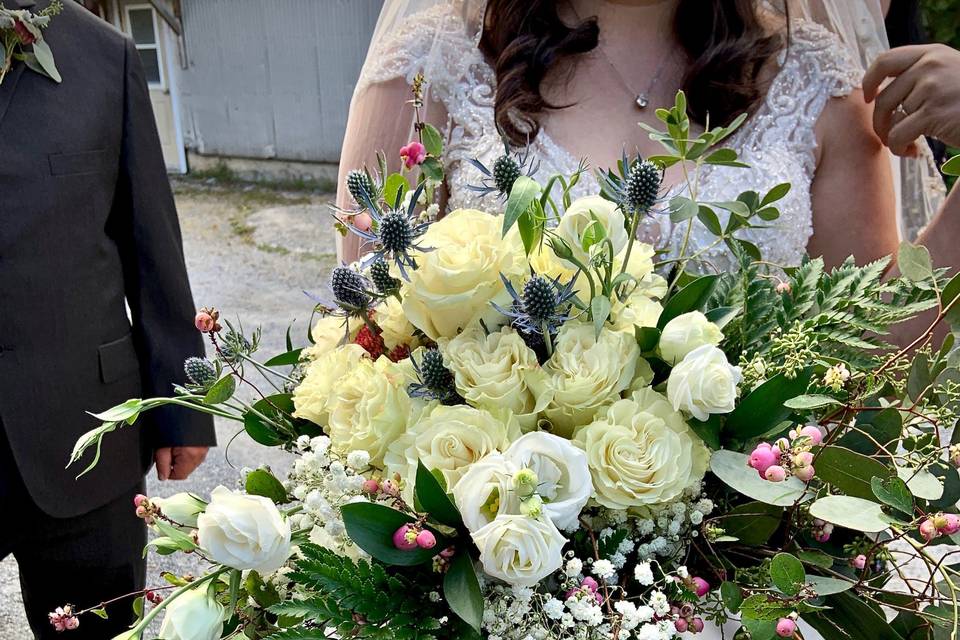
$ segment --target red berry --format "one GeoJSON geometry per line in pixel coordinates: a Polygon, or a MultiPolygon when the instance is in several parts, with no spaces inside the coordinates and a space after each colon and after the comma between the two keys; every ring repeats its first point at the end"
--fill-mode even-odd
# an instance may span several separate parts
{"type": "Polygon", "coordinates": [[[371,358],[376,359],[380,357],[385,352],[385,346],[382,337],[373,333],[368,326],[364,325],[358,333],[354,341],[357,344],[361,346],[370,354],[371,358]]]}
{"type": "Polygon", "coordinates": [[[394,362],[398,362],[407,358],[410,356],[410,349],[408,345],[404,344],[403,345],[399,345],[389,352],[388,358],[394,362]]]}

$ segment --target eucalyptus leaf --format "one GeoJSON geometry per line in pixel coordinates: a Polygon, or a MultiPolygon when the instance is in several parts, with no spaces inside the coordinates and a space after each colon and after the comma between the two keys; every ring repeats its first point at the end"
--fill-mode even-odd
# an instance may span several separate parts
{"type": "Polygon", "coordinates": [[[784,594],[790,596],[797,595],[805,582],[806,575],[800,560],[788,553],[779,553],[770,561],[769,572],[771,581],[784,594]]]}
{"type": "Polygon", "coordinates": [[[436,157],[440,157],[443,152],[443,139],[439,131],[433,126],[426,122],[421,129],[422,141],[427,152],[436,157]]]}
{"type": "Polygon", "coordinates": [[[909,516],[913,516],[914,506],[914,502],[913,497],[906,483],[899,477],[882,478],[878,477],[874,477],[871,482],[871,486],[874,494],[880,501],[896,509],[909,516]]]}
{"type": "Polygon", "coordinates": [[[784,406],[796,410],[807,410],[819,408],[826,406],[843,404],[840,401],[832,397],[824,395],[811,394],[798,396],[784,402],[784,406]]]}
{"type": "Polygon", "coordinates": [[[697,216],[700,209],[699,205],[694,201],[689,198],[681,196],[676,196],[670,200],[669,207],[669,214],[671,222],[675,224],[686,221],[697,216]]]}
{"type": "Polygon", "coordinates": [[[818,596],[825,596],[843,592],[852,588],[855,583],[851,581],[831,577],[821,576],[807,576],[806,580],[808,584],[818,596]]]}
{"type": "Polygon", "coordinates": [[[39,64],[50,78],[59,84],[62,79],[54,61],[53,54],[47,42],[43,40],[38,40],[33,45],[33,52],[39,64]]]}
{"type": "Polygon", "coordinates": [[[720,450],[713,453],[710,462],[710,469],[719,479],[733,489],[750,498],[770,505],[783,506],[790,506],[799,501],[806,500],[813,496],[806,495],[806,485],[794,477],[778,483],[768,481],[760,477],[756,470],[750,468],[747,464],[749,458],[745,454],[728,450],[720,450]]]}
{"type": "Polygon", "coordinates": [[[933,277],[932,261],[929,252],[926,247],[919,245],[915,245],[908,242],[904,242],[900,244],[897,256],[897,264],[903,276],[909,280],[916,282],[920,282],[928,280],[933,277]]]}
{"type": "Polygon", "coordinates": [[[891,474],[887,466],[874,459],[839,446],[831,445],[823,448],[817,457],[815,465],[817,477],[821,480],[829,483],[849,495],[873,501],[875,497],[872,485],[872,478],[876,477],[885,478],[891,474]]]}
{"type": "Polygon", "coordinates": [[[840,495],[831,495],[816,500],[810,506],[810,515],[838,526],[867,533],[878,533],[889,528],[891,520],[882,510],[879,504],[856,497],[840,495]]]}
{"type": "Polygon", "coordinates": [[[203,400],[204,404],[211,405],[220,404],[227,401],[232,397],[236,389],[236,380],[232,374],[227,374],[211,386],[203,400]]]}
{"type": "Polygon", "coordinates": [[[941,481],[929,471],[925,469],[919,470],[912,468],[897,466],[896,471],[898,477],[905,482],[913,495],[924,500],[938,500],[943,494],[943,485],[941,481]]]}

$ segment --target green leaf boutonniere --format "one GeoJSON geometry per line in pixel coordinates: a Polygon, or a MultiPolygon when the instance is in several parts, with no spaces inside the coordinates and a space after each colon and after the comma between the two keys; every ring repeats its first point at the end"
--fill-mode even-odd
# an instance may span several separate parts
{"type": "Polygon", "coordinates": [[[50,23],[51,19],[62,11],[63,7],[60,0],[54,0],[48,7],[37,13],[33,13],[27,10],[11,10],[0,7],[0,85],[16,61],[23,62],[29,69],[46,76],[59,83],[62,79],[56,67],[50,46],[43,38],[43,31],[50,23]]]}

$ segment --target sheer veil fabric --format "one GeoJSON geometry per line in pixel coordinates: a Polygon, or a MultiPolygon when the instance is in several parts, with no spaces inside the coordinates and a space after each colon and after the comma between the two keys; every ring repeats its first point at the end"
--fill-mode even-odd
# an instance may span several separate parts
{"type": "MultiPolygon", "coordinates": [[[[412,110],[405,103],[409,98],[409,84],[415,74],[422,71],[428,80],[427,120],[444,128],[450,142],[448,162],[455,166],[469,156],[484,159],[500,146],[496,136],[482,135],[475,129],[491,123],[481,123],[476,107],[493,105],[494,80],[489,65],[478,65],[477,45],[482,30],[486,0],[387,0],[382,9],[360,78],[355,89],[341,163],[341,187],[337,204],[348,208],[352,203],[342,186],[346,170],[362,166],[375,166],[374,149],[381,148],[389,151],[405,144],[413,135],[412,110]],[[472,112],[464,119],[465,105],[470,102],[472,112]]],[[[833,96],[844,95],[857,86],[865,68],[888,47],[883,20],[882,0],[764,0],[768,10],[783,14],[788,10],[794,24],[819,24],[836,36],[849,54],[841,89],[828,82],[823,88],[833,96]]],[[[921,158],[902,159],[891,156],[898,199],[898,221],[902,237],[913,239],[937,210],[945,192],[927,146],[920,144],[921,158]]],[[[794,225],[802,249],[809,234],[809,220],[787,218],[783,222],[794,225]]],[[[542,151],[559,156],[563,155],[543,132],[536,143],[542,151]]],[[[800,29],[790,46],[811,49],[800,29]]],[[[569,162],[545,163],[545,169],[567,170],[569,162]]],[[[450,206],[467,206],[479,203],[452,198],[450,206]]],[[[747,121],[743,129],[763,126],[758,122],[747,121]]],[[[744,137],[754,139],[761,134],[747,131],[744,137]]],[[[453,182],[458,180],[455,169],[448,178],[453,182]]],[[[585,179],[583,187],[595,186],[585,179]]],[[[342,246],[355,240],[347,237],[342,246]]],[[[781,258],[797,258],[792,253],[781,258]]]]}

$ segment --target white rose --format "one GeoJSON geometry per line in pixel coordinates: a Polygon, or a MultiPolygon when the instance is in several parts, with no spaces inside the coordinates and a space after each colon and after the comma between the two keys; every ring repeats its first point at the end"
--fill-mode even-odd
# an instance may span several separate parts
{"type": "Polygon", "coordinates": [[[391,350],[400,345],[406,345],[411,351],[420,345],[420,339],[414,335],[416,329],[404,314],[400,301],[391,296],[376,308],[375,321],[382,331],[381,336],[387,349],[391,350]]]}
{"type": "Polygon", "coordinates": [[[667,384],[667,396],[675,410],[683,410],[699,420],[707,420],[710,414],[724,414],[733,411],[737,395],[737,388],[742,379],[741,368],[729,364],[723,351],[715,346],[708,344],[699,347],[690,352],[670,372],[667,384]]]}
{"type": "Polygon", "coordinates": [[[500,453],[491,453],[469,466],[453,489],[454,500],[469,531],[475,532],[493,521],[499,514],[519,514],[519,500],[514,490],[512,477],[518,469],[500,453]]]}
{"type": "Polygon", "coordinates": [[[311,330],[311,336],[313,344],[305,348],[300,357],[306,360],[313,360],[336,349],[340,345],[348,343],[354,339],[359,331],[365,325],[361,318],[352,318],[346,319],[337,316],[327,315],[319,318],[311,330]]]}
{"type": "Polygon", "coordinates": [[[207,584],[184,593],[170,602],[164,611],[164,617],[159,632],[160,640],[218,640],[223,633],[224,607],[208,594],[207,584]]]}
{"type": "Polygon", "coordinates": [[[566,531],[577,528],[579,515],[592,493],[591,477],[585,453],[564,438],[543,432],[532,432],[521,437],[508,448],[504,455],[517,469],[531,469],[538,477],[537,492],[544,500],[544,512],[559,529],[566,531]]]}
{"type": "Polygon", "coordinates": [[[430,338],[453,337],[460,331],[485,322],[488,327],[499,326],[504,318],[490,303],[508,306],[512,301],[501,280],[501,274],[509,279],[520,279],[528,269],[519,235],[515,229],[502,238],[502,218],[473,210],[457,210],[431,225],[423,237],[422,245],[434,249],[418,256],[418,269],[409,271],[409,280],[404,280],[401,288],[403,310],[407,318],[430,338]]]}
{"type": "Polygon", "coordinates": [[[333,391],[338,381],[349,372],[363,359],[367,357],[367,353],[360,345],[348,344],[322,353],[306,367],[304,379],[293,391],[293,400],[295,407],[294,416],[308,420],[320,426],[326,427],[329,417],[329,406],[333,391]]]}
{"type": "Polygon", "coordinates": [[[274,503],[267,498],[233,492],[219,485],[211,494],[211,500],[204,513],[198,517],[198,533],[199,545],[213,561],[235,569],[245,570],[252,569],[264,575],[271,573],[281,567],[289,558],[291,551],[291,530],[274,503]]]}
{"type": "Polygon", "coordinates": [[[537,417],[549,401],[549,394],[545,389],[546,375],[540,365],[535,352],[530,349],[513,329],[505,327],[499,331],[488,334],[479,328],[469,329],[451,340],[441,339],[439,343],[446,364],[453,373],[457,390],[472,406],[496,412],[506,410],[513,412],[524,429],[531,429],[536,425],[537,417]]]}
{"type": "Polygon", "coordinates": [[[613,252],[615,256],[621,252],[628,243],[628,234],[626,230],[624,216],[616,204],[599,196],[594,195],[575,200],[563,215],[555,232],[569,247],[575,257],[587,266],[590,262],[589,251],[583,251],[583,235],[598,221],[613,245],[613,252]]]}
{"type": "Polygon", "coordinates": [[[356,363],[351,371],[340,378],[331,393],[327,428],[334,450],[344,455],[356,450],[369,452],[371,465],[381,468],[388,445],[403,434],[411,418],[420,405],[410,399],[406,389],[413,380],[410,376],[411,368],[394,363],[384,356],[375,361],[365,358],[356,363]]]}
{"type": "Polygon", "coordinates": [[[549,376],[548,383],[553,398],[543,413],[553,424],[555,433],[568,438],[576,427],[591,422],[601,408],[618,399],[621,392],[629,387],[636,373],[639,349],[632,334],[604,329],[597,339],[593,324],[569,321],[559,329],[553,355],[543,368],[549,376]]]}
{"type": "Polygon", "coordinates": [[[186,528],[196,528],[198,515],[203,512],[207,505],[205,501],[190,493],[178,493],[166,498],[153,498],[152,502],[160,509],[161,514],[181,527],[186,528]]]}
{"type": "Polygon", "coordinates": [[[667,503],[679,497],[686,488],[703,477],[709,458],[709,450],[691,430],[680,414],[674,410],[663,396],[648,387],[633,394],[631,398],[618,401],[611,405],[604,414],[591,424],[578,429],[573,442],[586,452],[593,483],[594,499],[603,506],[618,510],[667,503]]]}
{"type": "Polygon", "coordinates": [[[464,405],[449,406],[434,405],[422,415],[401,437],[386,443],[389,447],[385,460],[388,473],[399,473],[407,482],[408,490],[412,488],[419,459],[427,469],[440,471],[443,475],[449,492],[455,488],[459,480],[471,465],[490,453],[505,450],[513,440],[520,436],[519,424],[511,415],[501,418],[487,411],[464,405]]]}
{"type": "Polygon", "coordinates": [[[723,338],[723,333],[717,325],[709,321],[705,315],[697,310],[677,316],[669,321],[662,330],[659,345],[660,354],[667,363],[674,365],[696,348],[705,345],[719,345],[723,338]]]}
{"type": "Polygon", "coordinates": [[[559,569],[563,563],[562,547],[568,542],[548,518],[533,518],[521,515],[502,515],[471,535],[474,542],[480,551],[480,561],[486,574],[504,581],[513,586],[533,586],[559,569]]]}
{"type": "Polygon", "coordinates": [[[624,302],[616,301],[612,308],[611,313],[614,330],[623,331],[635,336],[635,327],[655,327],[663,310],[662,305],[647,295],[638,286],[624,302]]]}

